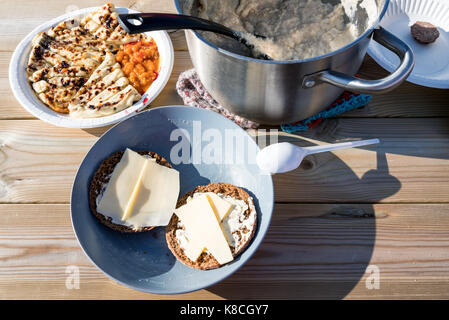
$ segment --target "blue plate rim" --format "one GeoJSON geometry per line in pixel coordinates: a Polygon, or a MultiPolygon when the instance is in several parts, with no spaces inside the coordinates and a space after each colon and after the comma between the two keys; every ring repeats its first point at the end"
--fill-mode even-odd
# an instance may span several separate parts
{"type": "MultiPolygon", "coordinates": [[[[91,256],[87,253],[85,248],[81,242],[73,221],[73,197],[74,189],[78,176],[80,170],[85,160],[97,144],[101,143],[101,139],[112,131],[116,127],[127,121],[131,121],[133,118],[143,114],[153,112],[160,109],[171,108],[186,108],[194,110],[196,112],[211,112],[218,115],[220,115],[213,111],[185,105],[170,105],[156,107],[140,112],[122,121],[117,123],[103,133],[95,143],[90,148],[83,158],[76,172],[72,185],[70,197],[70,215],[72,228],[78,243],[85,255],[94,266],[109,278],[119,284],[137,291],[154,294],[163,295],[183,294],[205,289],[218,283],[229,277],[237,271],[250,260],[250,259],[257,251],[263,241],[270,226],[273,214],[274,206],[274,186],[272,177],[269,176],[271,192],[273,200],[270,205],[269,211],[269,215],[266,229],[262,235],[259,243],[255,244],[252,241],[247,249],[248,249],[252,246],[254,248],[252,253],[234,270],[229,273],[221,275],[214,281],[207,285],[194,287],[184,290],[173,291],[156,289],[154,290],[135,286],[119,280],[106,272],[100,267],[95,262],[91,256]]],[[[252,138],[246,131],[231,120],[221,115],[224,121],[229,121],[237,129],[242,131],[252,139],[252,138]]],[[[256,231],[256,235],[260,233],[259,227],[256,231]]],[[[259,146],[256,144],[258,150],[260,150],[259,146]]]]}

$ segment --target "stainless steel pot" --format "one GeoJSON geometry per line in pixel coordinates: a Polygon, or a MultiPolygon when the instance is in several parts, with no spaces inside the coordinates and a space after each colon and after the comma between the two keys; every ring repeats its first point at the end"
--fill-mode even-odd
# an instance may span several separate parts
{"type": "MultiPolygon", "coordinates": [[[[222,105],[237,114],[252,120],[267,124],[278,124],[289,123],[307,118],[323,110],[330,104],[345,90],[362,93],[384,93],[393,89],[403,82],[414,68],[414,54],[408,45],[378,25],[386,11],[390,0],[376,0],[379,18],[365,32],[350,44],[334,52],[321,56],[303,60],[279,61],[270,61],[251,58],[221,49],[206,40],[197,32],[186,30],[186,39],[192,61],[201,81],[212,96],[222,105]],[[362,63],[371,39],[393,51],[400,59],[401,63],[395,71],[385,78],[378,80],[363,80],[354,77],[362,63]]],[[[181,13],[184,0],[175,0],[176,9],[181,13]]]]}

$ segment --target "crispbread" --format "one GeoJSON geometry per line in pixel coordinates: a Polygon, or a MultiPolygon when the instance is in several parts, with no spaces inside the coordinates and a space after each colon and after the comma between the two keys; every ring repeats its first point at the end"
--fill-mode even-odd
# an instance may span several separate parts
{"type": "MultiPolygon", "coordinates": [[[[129,226],[121,225],[113,223],[111,218],[103,215],[96,210],[97,205],[96,201],[98,196],[104,189],[108,182],[115,167],[120,161],[124,152],[120,151],[112,154],[100,164],[91,181],[89,192],[89,204],[92,214],[103,224],[117,231],[128,233],[133,233],[151,230],[155,227],[150,226],[137,230],[129,226]]],[[[155,158],[157,163],[166,167],[172,168],[171,164],[163,157],[153,152],[147,151],[136,151],[142,155],[149,155],[153,158],[155,158]]]]}
{"type": "MultiPolygon", "coordinates": [[[[199,186],[182,196],[177,203],[177,208],[185,204],[186,204],[188,198],[192,196],[196,193],[200,193],[213,192],[217,194],[221,194],[233,197],[233,198],[243,200],[247,203],[248,207],[244,214],[246,219],[250,217],[250,215],[254,215],[254,222],[249,230],[245,231],[251,233],[244,244],[240,246],[239,250],[235,251],[234,247],[230,246],[233,257],[235,258],[247,248],[253,237],[257,228],[257,213],[252,199],[247,192],[240,188],[230,184],[224,183],[216,183],[203,186],[199,186]]],[[[217,261],[214,257],[206,252],[203,252],[199,258],[195,261],[190,260],[184,253],[176,237],[176,231],[182,228],[178,223],[178,217],[174,213],[166,229],[166,238],[168,246],[177,259],[187,266],[198,269],[205,270],[218,268],[222,266],[217,261]]]]}

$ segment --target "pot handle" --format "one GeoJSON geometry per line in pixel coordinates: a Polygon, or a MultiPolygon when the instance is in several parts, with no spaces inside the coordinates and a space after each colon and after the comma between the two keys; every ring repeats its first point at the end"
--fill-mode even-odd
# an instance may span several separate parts
{"type": "Polygon", "coordinates": [[[311,88],[321,83],[327,83],[351,91],[362,93],[384,93],[392,90],[402,83],[408,76],[411,72],[414,66],[414,56],[413,52],[409,46],[401,40],[381,27],[373,31],[373,39],[377,42],[393,52],[400,58],[401,62],[398,68],[388,76],[382,79],[376,80],[367,80],[361,79],[338,72],[330,70],[323,71],[313,74],[305,76],[303,82],[303,88],[311,88]]]}

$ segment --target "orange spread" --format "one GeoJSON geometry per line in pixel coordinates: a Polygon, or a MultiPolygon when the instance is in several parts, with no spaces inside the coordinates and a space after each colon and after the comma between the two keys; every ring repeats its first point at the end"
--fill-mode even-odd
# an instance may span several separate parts
{"type": "Polygon", "coordinates": [[[116,55],[116,59],[120,64],[123,71],[131,83],[141,95],[143,94],[157,78],[159,70],[159,62],[160,58],[157,46],[153,39],[149,40],[142,40],[126,44],[116,55]]]}

